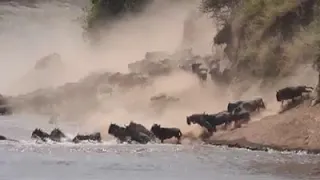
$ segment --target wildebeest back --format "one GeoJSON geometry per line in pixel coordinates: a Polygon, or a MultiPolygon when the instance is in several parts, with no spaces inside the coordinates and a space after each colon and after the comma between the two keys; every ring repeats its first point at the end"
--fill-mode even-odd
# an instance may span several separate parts
{"type": "Polygon", "coordinates": [[[306,90],[306,86],[297,86],[295,87],[288,87],[281,89],[276,92],[276,97],[277,101],[281,101],[295,98],[296,97],[301,96],[303,92],[309,92],[307,91],[306,90]]]}
{"type": "Polygon", "coordinates": [[[231,113],[232,111],[233,113],[233,110],[239,106],[239,105],[243,103],[243,101],[237,101],[233,103],[229,102],[227,107],[227,111],[231,113]]]}

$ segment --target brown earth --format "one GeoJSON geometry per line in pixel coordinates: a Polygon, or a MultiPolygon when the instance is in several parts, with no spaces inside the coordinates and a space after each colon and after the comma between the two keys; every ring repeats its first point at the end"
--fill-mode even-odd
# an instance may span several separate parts
{"type": "Polygon", "coordinates": [[[306,151],[310,153],[320,153],[320,119],[319,115],[320,115],[319,106],[310,107],[310,101],[305,101],[295,107],[280,114],[265,117],[258,121],[252,122],[240,128],[232,130],[220,131],[213,135],[207,142],[208,143],[216,145],[226,145],[230,147],[246,148],[253,150],[264,150],[271,149],[285,151],[285,150],[292,151],[306,151]]]}

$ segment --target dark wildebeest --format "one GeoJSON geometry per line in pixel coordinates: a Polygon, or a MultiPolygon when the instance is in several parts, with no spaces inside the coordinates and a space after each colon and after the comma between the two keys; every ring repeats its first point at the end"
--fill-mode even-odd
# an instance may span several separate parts
{"type": "Polygon", "coordinates": [[[0,114],[3,115],[10,115],[14,112],[12,112],[12,108],[10,106],[6,105],[1,105],[0,108],[0,114]]]}
{"type": "Polygon", "coordinates": [[[189,116],[186,117],[186,121],[188,125],[195,124],[197,124],[206,129],[207,129],[207,131],[211,134],[213,130],[213,127],[207,120],[209,116],[208,114],[203,113],[201,114],[193,114],[189,116]]]}
{"type": "Polygon", "coordinates": [[[250,113],[256,111],[260,111],[260,109],[265,109],[266,107],[264,102],[262,98],[257,98],[252,100],[246,101],[237,101],[233,103],[228,103],[227,110],[228,112],[233,113],[233,111],[239,107],[240,107],[244,110],[248,111],[250,113]]]}
{"type": "Polygon", "coordinates": [[[0,135],[0,141],[4,140],[8,141],[19,142],[18,140],[11,139],[6,137],[2,135],[0,135]]]}
{"type": "Polygon", "coordinates": [[[213,131],[216,132],[216,126],[218,126],[224,124],[224,128],[226,129],[228,125],[229,125],[233,122],[235,123],[235,127],[240,127],[240,125],[238,124],[241,120],[245,121],[249,121],[250,120],[250,116],[249,112],[245,111],[240,111],[231,113],[227,111],[222,111],[218,113],[214,114],[210,116],[209,117],[207,121],[213,126],[213,131]]]}
{"type": "Polygon", "coordinates": [[[0,135],[0,140],[5,140],[8,139],[4,136],[0,135]]]}
{"type": "Polygon", "coordinates": [[[148,143],[151,139],[146,133],[149,130],[145,131],[145,127],[141,126],[143,125],[137,124],[132,122],[132,123],[129,124],[129,126],[123,127],[121,127],[115,124],[111,124],[109,127],[108,133],[112,135],[122,142],[126,142],[131,143],[132,141],[136,141],[137,143],[144,144],[148,143]],[[143,132],[144,130],[145,132],[145,133],[143,132]]]}
{"type": "Polygon", "coordinates": [[[203,64],[199,63],[192,63],[191,66],[192,72],[197,75],[198,78],[202,81],[206,81],[207,79],[207,75],[208,69],[204,68],[200,68],[200,66],[203,64]]]}
{"type": "Polygon", "coordinates": [[[162,144],[165,139],[169,139],[173,137],[176,137],[178,141],[179,144],[180,142],[180,141],[182,134],[180,130],[181,129],[175,128],[164,128],[157,124],[155,124],[151,127],[151,131],[159,140],[160,138],[162,144]]]}
{"type": "Polygon", "coordinates": [[[130,135],[126,132],[126,128],[125,127],[121,127],[116,124],[111,123],[108,130],[108,134],[112,135],[113,136],[118,139],[121,143],[125,142],[129,142],[130,135]]]}
{"type": "Polygon", "coordinates": [[[39,128],[36,128],[32,133],[31,138],[34,139],[38,139],[38,138],[45,142],[48,140],[46,139],[50,139],[50,135],[39,128]]]}
{"type": "Polygon", "coordinates": [[[76,137],[74,137],[72,141],[75,143],[79,143],[80,141],[89,140],[94,141],[101,142],[101,133],[99,132],[95,132],[97,133],[93,133],[88,135],[83,135],[77,134],[76,137]]]}
{"type": "Polygon", "coordinates": [[[130,136],[132,141],[135,141],[142,144],[145,144],[153,140],[154,141],[156,137],[155,136],[155,135],[143,126],[143,125],[132,122],[129,122],[131,123],[127,126],[126,127],[126,131],[130,136]]]}
{"type": "Polygon", "coordinates": [[[49,139],[53,141],[60,142],[61,140],[61,138],[65,138],[66,137],[64,133],[59,129],[57,128],[53,129],[51,133],[49,134],[38,128],[36,128],[32,133],[31,137],[32,139],[36,139],[38,138],[45,142],[47,142],[47,139],[49,139]]]}
{"type": "Polygon", "coordinates": [[[227,111],[223,111],[215,114],[204,114],[206,113],[200,114],[195,114],[187,117],[187,124],[190,125],[190,122],[198,124],[201,126],[206,128],[210,134],[217,131],[216,128],[218,126],[224,124],[224,126],[225,128],[233,122],[235,122],[235,126],[238,127],[239,127],[238,122],[241,120],[249,121],[250,120],[250,116],[249,112],[244,111],[240,111],[237,113],[231,113],[227,111]]]}
{"type": "Polygon", "coordinates": [[[126,128],[130,130],[134,130],[135,131],[140,132],[148,136],[150,140],[155,140],[155,138],[156,138],[154,134],[141,124],[136,123],[131,121],[127,127],[126,128]]]}
{"type": "Polygon", "coordinates": [[[50,136],[50,139],[54,141],[60,142],[62,138],[66,138],[66,135],[58,128],[56,128],[52,130],[49,136],[50,136]]]}
{"type": "Polygon", "coordinates": [[[281,100],[281,105],[283,105],[283,101],[291,99],[293,103],[295,99],[293,98],[300,97],[302,98],[303,93],[307,93],[312,92],[313,88],[314,87],[302,86],[290,86],[292,87],[288,87],[278,90],[276,93],[276,98],[279,103],[281,100]]]}

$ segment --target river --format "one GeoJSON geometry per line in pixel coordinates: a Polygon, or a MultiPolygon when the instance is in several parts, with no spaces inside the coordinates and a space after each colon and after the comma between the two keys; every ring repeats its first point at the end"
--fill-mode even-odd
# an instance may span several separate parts
{"type": "MultiPolygon", "coordinates": [[[[304,179],[304,180],[319,179],[320,173],[320,157],[317,155],[308,155],[303,153],[257,152],[239,149],[232,149],[199,144],[200,143],[181,145],[163,144],[131,145],[125,144],[121,145],[116,143],[113,139],[107,139],[101,144],[82,143],[78,144],[65,143],[59,144],[50,143],[48,144],[38,143],[30,139],[31,132],[35,125],[48,131],[54,127],[54,125],[49,125],[44,117],[34,116],[12,116],[12,117],[0,117],[0,129],[1,133],[21,141],[20,143],[10,142],[1,142],[0,147],[0,179],[4,179],[25,180],[30,179],[34,180],[39,179],[55,180],[110,179],[129,179],[133,180],[152,179],[179,179],[183,180],[202,179],[228,180],[232,179],[245,180],[260,180],[264,179],[269,180],[304,179]]],[[[76,126],[68,124],[62,124],[58,125],[64,130],[72,133],[76,132],[76,126]]]]}

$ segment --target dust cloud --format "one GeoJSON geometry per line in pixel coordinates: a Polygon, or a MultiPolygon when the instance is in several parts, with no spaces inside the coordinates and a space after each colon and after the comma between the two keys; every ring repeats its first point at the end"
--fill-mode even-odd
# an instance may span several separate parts
{"type": "MultiPolygon", "coordinates": [[[[212,39],[216,30],[212,21],[207,15],[194,13],[198,9],[200,1],[181,1],[173,3],[169,0],[161,0],[154,3],[143,13],[137,17],[128,17],[115,23],[108,30],[102,30],[101,43],[99,47],[93,47],[84,41],[82,25],[78,18],[83,15],[82,4],[63,4],[56,2],[38,4],[38,8],[24,7],[20,6],[16,7],[4,4],[0,6],[3,11],[0,21],[0,41],[5,42],[0,45],[1,64],[0,69],[2,73],[0,89],[4,94],[13,95],[27,93],[42,88],[57,87],[69,82],[75,82],[93,72],[100,71],[122,72],[127,73],[127,64],[143,59],[146,52],[157,51],[164,51],[172,53],[181,48],[183,40],[185,19],[193,12],[195,17],[189,36],[193,36],[193,43],[186,46],[191,47],[196,55],[212,55],[212,39]],[[63,71],[48,70],[39,72],[34,70],[35,61],[53,52],[59,53],[65,66],[63,71]]],[[[197,126],[188,126],[184,120],[187,114],[203,112],[214,113],[225,109],[229,101],[241,98],[251,99],[253,95],[267,98],[267,103],[271,104],[275,102],[272,94],[263,94],[259,89],[259,82],[242,91],[239,87],[220,87],[209,81],[204,85],[200,85],[198,79],[192,75],[181,71],[177,71],[170,75],[157,77],[151,85],[146,87],[135,87],[129,91],[116,93],[110,97],[101,98],[97,107],[89,113],[84,113],[80,110],[76,113],[80,114],[81,120],[76,118],[80,125],[78,130],[88,132],[98,130],[105,133],[111,122],[123,125],[133,121],[144,124],[148,128],[154,123],[160,123],[164,126],[177,126],[185,132],[200,130],[197,126]],[[150,104],[150,97],[162,93],[181,99],[177,102],[166,104],[164,109],[159,114],[150,104]],[[247,93],[237,96],[233,94],[235,90],[247,93]]],[[[70,105],[90,103],[81,100],[70,105]]],[[[271,109],[262,116],[274,113],[276,109],[271,109]]],[[[67,106],[63,111],[68,111],[67,106]]]]}

